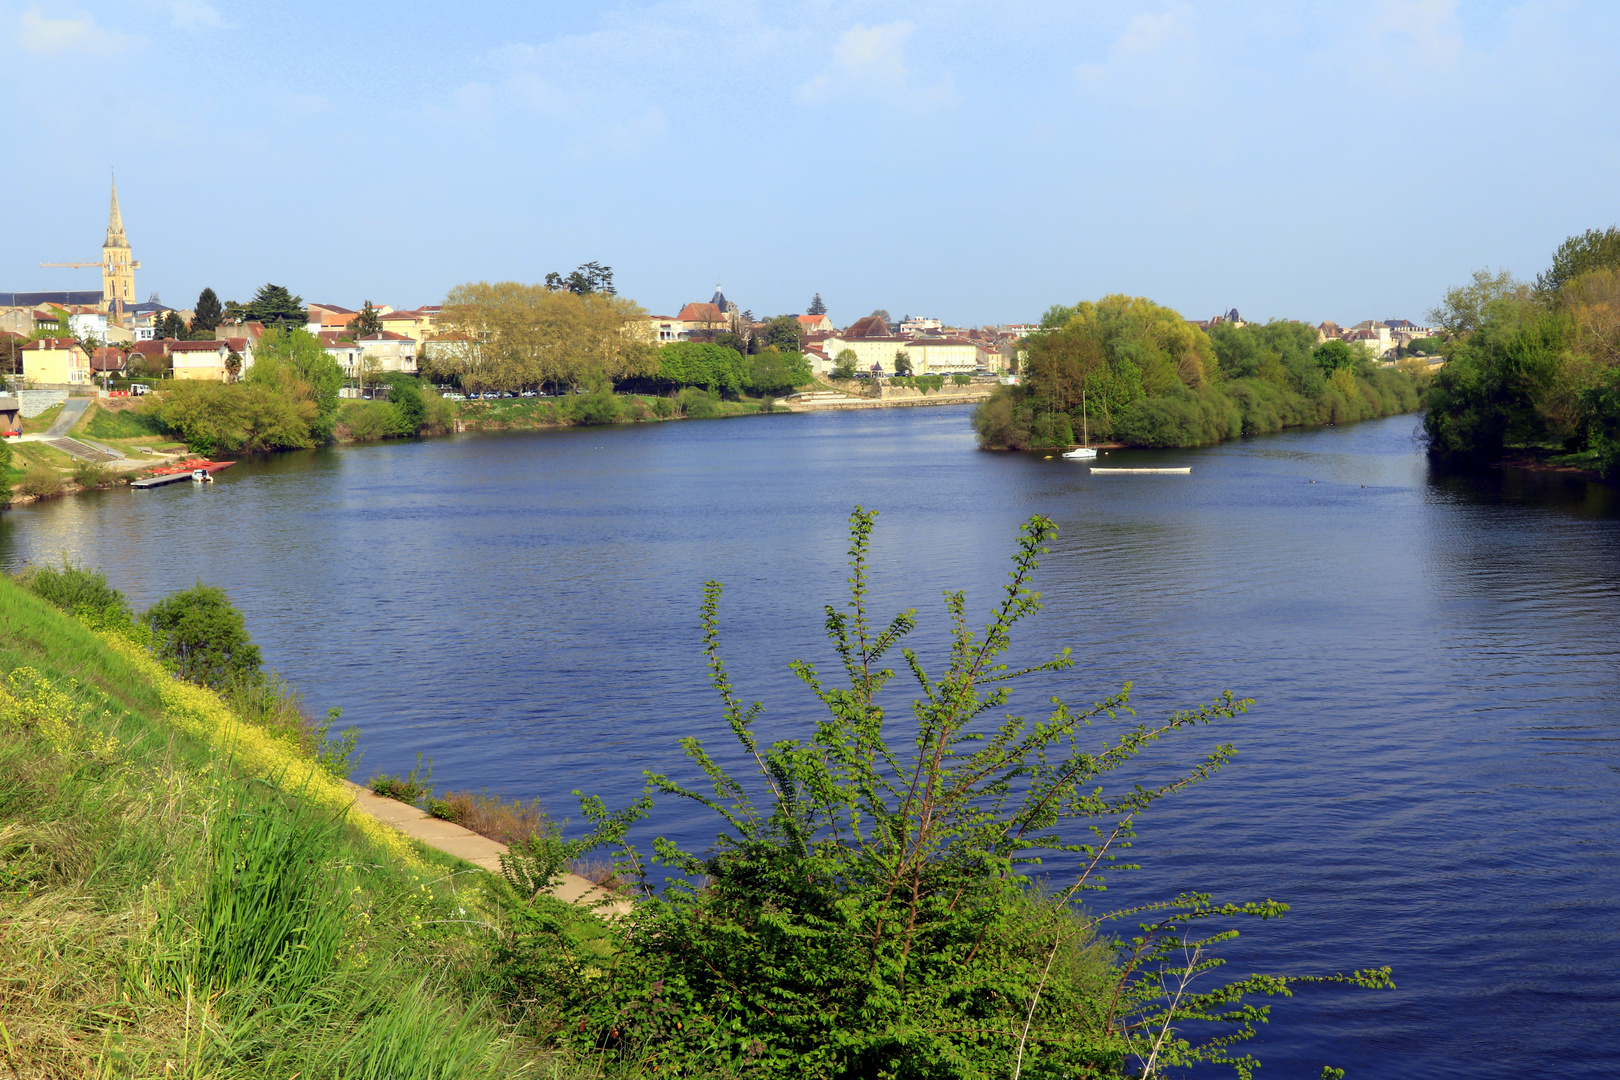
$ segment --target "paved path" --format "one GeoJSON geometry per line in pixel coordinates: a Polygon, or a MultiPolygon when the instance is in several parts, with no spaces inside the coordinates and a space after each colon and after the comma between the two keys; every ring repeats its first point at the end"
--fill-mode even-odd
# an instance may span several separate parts
{"type": "MultiPolygon", "coordinates": [[[[377,795],[367,788],[345,781],[356,801],[356,807],[413,839],[496,874],[500,873],[499,856],[507,851],[507,846],[482,836],[453,823],[432,817],[416,806],[377,795]]],[[[629,913],[633,907],[628,900],[615,897],[585,878],[568,872],[552,893],[559,898],[572,903],[587,903],[599,907],[605,914],[620,915],[629,913]]]]}
{"type": "Polygon", "coordinates": [[[58,417],[44,434],[46,438],[64,436],[79,421],[92,399],[88,398],[69,398],[64,404],[61,412],[58,417]]]}

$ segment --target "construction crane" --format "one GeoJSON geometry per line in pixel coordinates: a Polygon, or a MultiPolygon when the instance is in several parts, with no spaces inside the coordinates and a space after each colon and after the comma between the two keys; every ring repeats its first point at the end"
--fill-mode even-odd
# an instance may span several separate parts
{"type": "MultiPolygon", "coordinates": [[[[105,262],[99,260],[95,262],[74,262],[46,263],[38,264],[43,268],[69,268],[76,269],[94,267],[105,269],[105,262]]],[[[115,294],[111,299],[113,308],[113,321],[117,324],[123,324],[123,304],[121,296],[116,294],[116,289],[115,294]]],[[[137,262],[131,264],[131,269],[138,269],[141,265],[137,262]]]]}

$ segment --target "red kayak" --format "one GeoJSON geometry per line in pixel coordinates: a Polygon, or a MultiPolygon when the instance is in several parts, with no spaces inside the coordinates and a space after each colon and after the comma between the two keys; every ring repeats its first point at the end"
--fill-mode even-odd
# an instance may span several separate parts
{"type": "Polygon", "coordinates": [[[233,465],[234,461],[217,462],[202,458],[198,458],[169,465],[151,468],[149,472],[154,475],[169,475],[179,473],[188,473],[198,470],[213,473],[220,471],[233,465]]]}

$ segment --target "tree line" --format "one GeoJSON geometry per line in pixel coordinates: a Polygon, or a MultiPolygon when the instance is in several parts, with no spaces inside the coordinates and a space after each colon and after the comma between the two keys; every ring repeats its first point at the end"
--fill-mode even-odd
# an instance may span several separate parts
{"type": "Polygon", "coordinates": [[[1021,385],[999,387],[975,412],[974,423],[982,447],[1019,449],[1073,445],[1079,435],[1143,446],[1193,446],[1300,425],[1346,422],[1416,409],[1425,365],[1410,365],[1401,370],[1379,367],[1364,349],[1335,339],[1319,343],[1316,329],[1299,322],[1278,319],[1264,324],[1216,324],[1208,334],[1171,309],[1144,298],[1110,294],[1099,300],[1048,309],[1037,332],[1025,340],[1021,385]]]}
{"type": "Polygon", "coordinates": [[[1445,363],[1435,378],[1425,419],[1430,455],[1450,465],[1484,465],[1514,453],[1558,458],[1590,466],[1607,479],[1620,478],[1620,227],[1570,236],[1554,253],[1551,264],[1532,285],[1505,272],[1476,271],[1469,283],[1450,289],[1429,318],[1446,329],[1445,363]]]}

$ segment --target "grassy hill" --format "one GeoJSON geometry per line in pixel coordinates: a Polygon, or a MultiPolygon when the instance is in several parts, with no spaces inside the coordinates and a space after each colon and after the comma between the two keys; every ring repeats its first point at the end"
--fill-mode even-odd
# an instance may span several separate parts
{"type": "Polygon", "coordinates": [[[22,1077],[456,1077],[559,1074],[485,1005],[481,971],[490,926],[474,873],[375,824],[344,819],[345,790],[293,744],[237,721],[213,692],[173,680],[144,651],[101,634],[0,577],[0,1059],[0,1072],[22,1077]]]}

